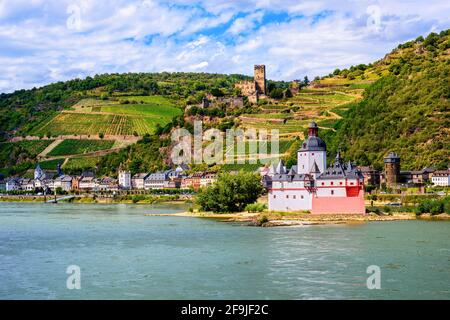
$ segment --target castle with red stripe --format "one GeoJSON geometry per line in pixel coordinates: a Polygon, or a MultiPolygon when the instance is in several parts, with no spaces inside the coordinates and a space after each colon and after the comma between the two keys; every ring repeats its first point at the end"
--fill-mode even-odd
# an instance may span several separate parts
{"type": "Polygon", "coordinates": [[[266,183],[268,190],[268,200],[269,210],[276,211],[309,211],[313,213],[335,214],[342,213],[365,214],[364,197],[364,179],[360,171],[350,162],[344,164],[339,152],[330,167],[327,168],[327,155],[326,144],[318,135],[319,128],[314,121],[309,126],[309,132],[308,136],[297,153],[297,165],[287,170],[281,161],[276,167],[271,168],[271,173],[266,176],[266,183]]]}

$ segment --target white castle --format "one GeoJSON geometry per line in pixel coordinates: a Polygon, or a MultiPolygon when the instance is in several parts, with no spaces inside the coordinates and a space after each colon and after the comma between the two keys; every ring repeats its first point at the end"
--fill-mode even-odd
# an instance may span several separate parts
{"type": "Polygon", "coordinates": [[[287,171],[281,161],[276,167],[271,169],[272,173],[267,179],[269,211],[311,211],[311,213],[353,213],[361,214],[365,213],[363,175],[349,162],[344,165],[339,151],[333,164],[327,169],[327,159],[326,144],[318,135],[318,125],[313,121],[309,127],[309,135],[297,153],[297,165],[287,171]]]}

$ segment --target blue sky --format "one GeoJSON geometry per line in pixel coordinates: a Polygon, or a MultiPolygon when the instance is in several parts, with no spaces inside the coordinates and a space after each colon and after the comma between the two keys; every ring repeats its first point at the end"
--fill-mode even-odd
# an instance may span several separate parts
{"type": "Polygon", "coordinates": [[[249,0],[234,1],[226,0],[191,1],[123,0],[98,1],[90,0],[0,0],[0,92],[9,92],[19,89],[45,85],[52,82],[84,77],[102,73],[131,72],[185,71],[252,74],[253,64],[266,64],[268,79],[289,80],[327,74],[337,67],[342,68],[354,64],[374,62],[400,43],[434,31],[450,28],[450,1],[424,0],[389,1],[341,0],[337,1],[249,0]]]}

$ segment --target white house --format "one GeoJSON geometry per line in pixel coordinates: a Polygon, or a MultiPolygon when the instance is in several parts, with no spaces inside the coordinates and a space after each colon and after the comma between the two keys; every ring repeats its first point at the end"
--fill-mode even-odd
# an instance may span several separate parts
{"type": "Polygon", "coordinates": [[[123,170],[119,170],[118,177],[119,183],[119,187],[123,189],[130,189],[132,185],[131,184],[131,173],[128,171],[123,170]]]}
{"type": "Polygon", "coordinates": [[[431,181],[433,185],[438,186],[450,186],[450,168],[446,170],[443,170],[435,171],[432,175],[431,181]]]}

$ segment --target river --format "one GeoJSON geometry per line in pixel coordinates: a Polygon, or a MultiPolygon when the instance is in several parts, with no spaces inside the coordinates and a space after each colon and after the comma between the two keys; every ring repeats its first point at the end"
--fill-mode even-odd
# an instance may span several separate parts
{"type": "Polygon", "coordinates": [[[209,219],[162,216],[144,216],[148,213],[171,213],[184,211],[185,207],[176,205],[135,205],[0,203],[0,299],[450,299],[450,222],[416,221],[372,222],[366,224],[266,228],[252,227],[209,219]],[[79,266],[81,289],[68,290],[66,283],[68,277],[67,268],[72,265],[79,266]],[[368,266],[379,266],[381,288],[369,290],[366,284],[368,266]]]}

